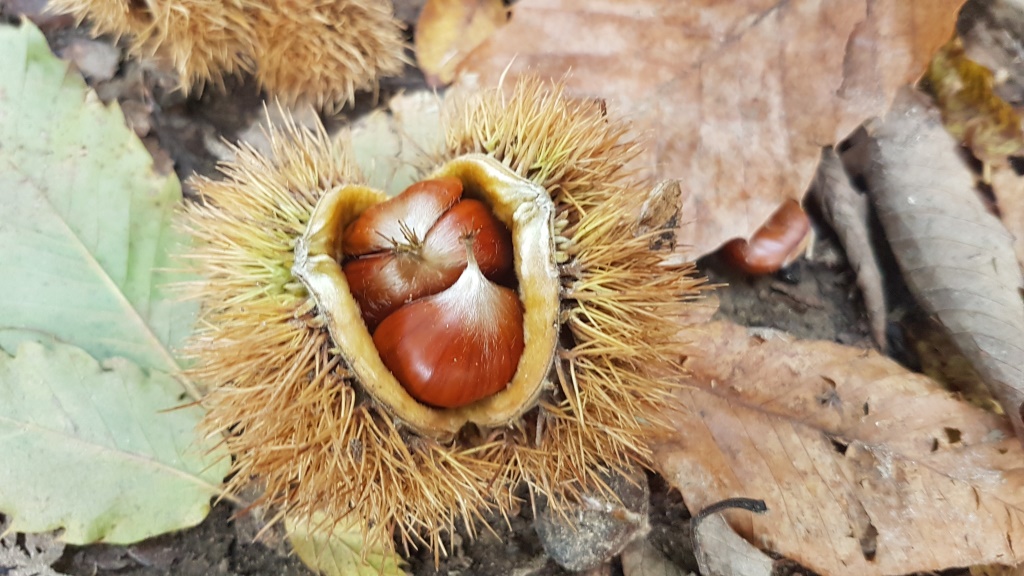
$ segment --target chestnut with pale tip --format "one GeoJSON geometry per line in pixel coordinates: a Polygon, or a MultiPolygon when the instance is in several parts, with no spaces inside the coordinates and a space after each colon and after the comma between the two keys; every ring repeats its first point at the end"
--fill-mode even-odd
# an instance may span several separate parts
{"type": "Polygon", "coordinates": [[[346,248],[357,251],[356,257],[345,259],[343,269],[368,329],[373,331],[383,319],[403,305],[426,296],[438,293],[454,284],[466,265],[466,252],[461,239],[473,236],[473,252],[483,274],[490,279],[508,285],[514,282],[512,235],[483,202],[473,199],[460,200],[462,183],[453,177],[418,182],[393,199],[370,208],[346,229],[346,248]],[[381,241],[393,230],[402,230],[402,240],[391,238],[386,249],[365,253],[366,249],[379,247],[370,243],[374,232],[381,241]]]}
{"type": "Polygon", "coordinates": [[[345,229],[343,240],[343,250],[346,255],[357,256],[378,252],[390,251],[397,245],[409,244],[414,239],[422,240],[442,215],[460,200],[463,190],[462,183],[457,178],[445,177],[415,183],[392,199],[370,207],[345,229]]]}
{"type": "Polygon", "coordinates": [[[373,335],[373,340],[385,365],[412,396],[423,403],[440,408],[457,408],[490,396],[505,388],[514,375],[524,347],[523,316],[522,304],[514,291],[491,282],[481,273],[468,238],[466,244],[468,264],[454,285],[441,293],[421,299],[401,308],[383,321],[373,335]]]}

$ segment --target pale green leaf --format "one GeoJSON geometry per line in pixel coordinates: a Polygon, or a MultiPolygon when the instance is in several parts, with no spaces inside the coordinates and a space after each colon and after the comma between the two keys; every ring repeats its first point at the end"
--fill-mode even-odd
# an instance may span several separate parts
{"type": "Polygon", "coordinates": [[[0,24],[0,246],[2,251],[0,282],[0,345],[11,352],[26,336],[37,338],[51,337],[83,348],[96,358],[125,357],[144,367],[172,372],[178,368],[171,351],[191,328],[196,306],[168,295],[167,284],[179,278],[168,271],[175,265],[170,255],[181,240],[171,226],[172,213],[182,197],[177,177],[156,175],[151,156],[127,126],[117,105],[104,106],[76,73],[69,72],[67,64],[54,57],[40,31],[27,22],[18,27],[0,24]]]}
{"type": "Polygon", "coordinates": [[[366,549],[361,530],[356,526],[344,523],[336,524],[332,527],[321,514],[315,514],[311,520],[296,520],[289,517],[284,518],[289,540],[295,552],[306,565],[323,576],[401,576],[407,574],[400,568],[400,560],[396,553],[378,545],[366,549]]]}
{"type": "Polygon", "coordinates": [[[193,428],[203,414],[198,406],[185,407],[179,383],[162,372],[147,373],[122,357],[99,363],[80,348],[59,344],[48,346],[26,340],[13,357],[0,350],[0,454],[4,455],[0,472],[0,509],[10,520],[9,530],[21,532],[41,532],[64,528],[63,540],[73,544],[96,542],[127,543],[197,524],[208,514],[210,498],[218,492],[221,479],[227,474],[228,462],[221,451],[193,443],[193,428]]]}

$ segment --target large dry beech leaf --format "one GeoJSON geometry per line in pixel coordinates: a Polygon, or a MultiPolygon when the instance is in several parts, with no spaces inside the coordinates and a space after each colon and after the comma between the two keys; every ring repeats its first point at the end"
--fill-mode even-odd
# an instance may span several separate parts
{"type": "Polygon", "coordinates": [[[818,341],[797,341],[784,336],[719,322],[693,328],[686,338],[696,343],[687,364],[691,374],[678,394],[677,435],[655,445],[655,458],[664,476],[683,493],[692,512],[729,497],[763,498],[769,511],[756,515],[736,510],[724,513],[738,532],[760,547],[771,550],[825,575],[897,574],[987,563],[1016,564],[1024,560],[1024,448],[1014,436],[1006,419],[966,404],[931,381],[874,352],[818,341]]]}
{"type": "Polygon", "coordinates": [[[935,49],[949,38],[961,0],[522,0],[514,5],[511,21],[468,57],[460,69],[466,84],[492,85],[511,64],[506,82],[525,72],[565,80],[575,96],[606,99],[610,111],[629,116],[652,141],[638,163],[643,173],[657,179],[679,178],[684,195],[682,212],[688,225],[681,227],[679,241],[699,255],[711,251],[732,237],[749,237],[786,198],[800,198],[812,180],[821,148],[843,139],[863,120],[885,112],[897,87],[920,75],[935,49]]]}
{"type": "Polygon", "coordinates": [[[917,94],[908,90],[900,95],[889,114],[869,129],[872,137],[869,147],[870,168],[866,175],[871,198],[890,245],[909,288],[924,309],[948,329],[956,345],[980,375],[1009,416],[1024,441],[1024,303],[1020,295],[1024,280],[1013,249],[1013,238],[995,215],[990,213],[975,192],[972,175],[957,154],[957,144],[944,129],[937,111],[917,94]]]}

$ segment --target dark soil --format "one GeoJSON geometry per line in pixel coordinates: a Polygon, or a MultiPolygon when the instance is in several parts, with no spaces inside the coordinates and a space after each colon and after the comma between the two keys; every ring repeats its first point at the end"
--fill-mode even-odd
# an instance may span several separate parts
{"type": "MultiPolygon", "coordinates": [[[[132,123],[131,111],[143,109],[133,125],[164,170],[174,169],[183,181],[194,173],[215,176],[215,156],[210,150],[210,142],[230,141],[261,112],[261,98],[250,80],[230,79],[227,94],[212,91],[189,99],[170,89],[170,80],[157,71],[123,59],[113,79],[92,84],[103,99],[119,101],[132,123]]],[[[287,543],[274,530],[256,542],[257,522],[246,516],[233,520],[234,508],[221,502],[200,526],[127,547],[98,545],[69,549],[56,568],[73,575],[117,574],[135,576],[174,574],[185,576],[222,575],[275,576],[309,574],[309,570],[290,553],[287,543]]],[[[850,271],[833,245],[823,252],[833,256],[817,261],[800,260],[778,275],[751,279],[731,273],[710,258],[700,264],[715,283],[729,283],[717,292],[722,304],[719,315],[743,324],[781,328],[803,338],[831,340],[854,346],[871,347],[861,303],[850,271]]],[[[437,565],[428,550],[414,551],[408,559],[408,571],[417,576],[448,574],[546,576],[566,573],[546,556],[532,526],[532,509],[528,503],[508,522],[494,518],[471,540],[464,529],[452,536],[452,553],[437,565]]],[[[681,496],[653,473],[650,477],[652,542],[684,569],[697,570],[692,555],[688,555],[689,516],[681,496]]],[[[398,91],[424,87],[422,75],[411,65],[404,76],[385,82],[378,98],[363,93],[355,105],[329,121],[337,126],[375,107],[398,91]]],[[[41,23],[58,55],[76,40],[89,38],[88,33],[67,20],[49,18],[41,23]]],[[[43,3],[39,0],[0,0],[0,18],[15,22],[20,12],[31,14],[43,3]]],[[[412,26],[423,0],[398,2],[398,14],[412,26]]],[[[602,574],[621,574],[621,568],[613,563],[602,574]]]]}

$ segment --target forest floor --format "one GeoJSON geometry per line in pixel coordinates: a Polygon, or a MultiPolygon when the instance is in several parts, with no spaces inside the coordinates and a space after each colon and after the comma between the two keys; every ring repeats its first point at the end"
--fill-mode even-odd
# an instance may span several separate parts
{"type": "MultiPolygon", "coordinates": [[[[79,53],[84,50],[97,58],[112,54],[117,57],[113,78],[89,81],[104,101],[118,101],[155,158],[158,169],[176,171],[189,195],[187,178],[194,173],[215,177],[217,156],[210,143],[233,142],[262,115],[262,100],[250,80],[231,80],[225,92],[210,90],[199,96],[186,97],[170,88],[169,79],[126,58],[121,47],[106,38],[92,39],[87,30],[65,20],[53,19],[44,29],[56,54],[88,60],[79,53]]],[[[812,259],[802,258],[777,274],[756,279],[734,274],[711,258],[701,261],[701,273],[722,286],[714,292],[720,300],[719,316],[744,325],[777,328],[806,339],[821,339],[866,348],[873,346],[854,277],[834,239],[824,232],[819,234],[812,259]]],[[[309,570],[291,553],[282,535],[272,530],[255,540],[261,527],[257,519],[237,512],[229,503],[219,503],[202,525],[130,546],[97,545],[70,549],[56,568],[68,574],[118,574],[138,576],[174,573],[183,576],[228,575],[270,576],[310,574],[309,570]]],[[[566,573],[546,556],[533,528],[531,507],[528,502],[508,521],[491,518],[488,529],[478,529],[476,538],[469,537],[464,527],[451,537],[452,553],[437,564],[428,550],[412,551],[407,569],[415,576],[450,574],[542,576],[566,573]]],[[[695,571],[696,565],[687,548],[689,515],[680,495],[655,474],[650,472],[652,542],[680,566],[695,571]]],[[[421,72],[410,64],[403,76],[386,80],[377,96],[363,93],[355,104],[327,121],[334,126],[342,125],[385,104],[392,95],[426,88],[421,72]]],[[[397,2],[397,13],[412,29],[422,1],[397,2]]],[[[0,2],[0,18],[14,19],[19,6],[34,2],[0,2]]],[[[621,567],[611,564],[601,574],[621,574],[621,567]]]]}

